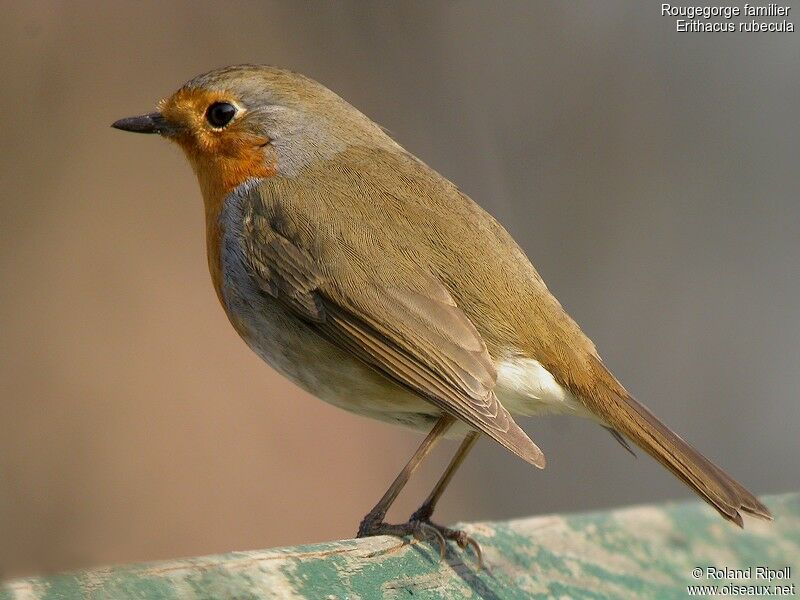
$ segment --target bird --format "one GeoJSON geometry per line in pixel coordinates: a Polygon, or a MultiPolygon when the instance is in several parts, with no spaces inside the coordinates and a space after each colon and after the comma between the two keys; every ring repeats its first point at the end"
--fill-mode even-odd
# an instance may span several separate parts
{"type": "Polygon", "coordinates": [[[288,69],[244,63],[197,75],[157,105],[157,111],[115,121],[114,129],[158,135],[178,144],[196,174],[204,203],[208,267],[216,294],[234,329],[254,352],[277,371],[323,401],[353,413],[428,433],[417,450],[358,528],[357,537],[387,534],[437,539],[443,552],[447,539],[480,554],[480,545],[465,532],[435,523],[432,514],[447,485],[480,436],[486,436],[536,468],[545,468],[544,453],[519,426],[514,417],[559,414],[586,418],[605,428],[629,451],[628,440],[652,456],[728,520],[743,527],[743,514],[771,520],[770,511],[756,496],[677,435],[633,397],[605,365],[593,343],[552,294],[520,246],[496,220],[455,185],[397,143],[388,132],[321,83],[288,69]],[[386,523],[387,511],[422,462],[444,436],[463,440],[447,468],[419,509],[404,523],[386,523]]]}

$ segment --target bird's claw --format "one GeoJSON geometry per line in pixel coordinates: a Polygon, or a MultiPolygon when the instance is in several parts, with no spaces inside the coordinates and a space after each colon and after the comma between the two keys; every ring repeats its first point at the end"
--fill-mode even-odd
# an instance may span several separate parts
{"type": "Polygon", "coordinates": [[[483,568],[483,560],[482,551],[479,543],[465,532],[436,524],[427,519],[417,519],[412,517],[408,522],[400,524],[391,524],[383,522],[363,522],[356,537],[363,537],[381,535],[391,535],[399,537],[411,536],[418,541],[423,541],[431,537],[435,539],[439,548],[440,560],[446,558],[447,540],[452,540],[463,550],[472,549],[476,557],[478,568],[483,568]]]}
{"type": "Polygon", "coordinates": [[[422,521],[428,527],[433,529],[443,539],[454,541],[463,551],[472,548],[475,555],[478,568],[483,568],[483,559],[482,550],[479,543],[475,539],[468,535],[465,531],[453,529],[436,524],[428,520],[422,521]]]}
{"type": "Polygon", "coordinates": [[[415,525],[414,536],[418,541],[424,541],[425,538],[424,533],[430,533],[434,536],[438,543],[440,552],[440,561],[445,559],[446,555],[447,547],[446,539],[436,527],[429,523],[422,521],[409,521],[409,523],[415,525]]]}

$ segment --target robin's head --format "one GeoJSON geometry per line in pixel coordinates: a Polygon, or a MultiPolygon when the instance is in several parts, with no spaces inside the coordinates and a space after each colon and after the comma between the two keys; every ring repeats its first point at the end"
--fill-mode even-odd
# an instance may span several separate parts
{"type": "Polygon", "coordinates": [[[294,177],[313,161],[326,159],[352,145],[382,146],[394,144],[373,122],[324,86],[302,75],[278,68],[255,65],[240,65],[220,69],[195,77],[172,95],[159,103],[157,112],[119,120],[111,126],[127,131],[159,134],[178,143],[185,152],[196,172],[206,198],[223,196],[247,179],[276,176],[294,177]]]}

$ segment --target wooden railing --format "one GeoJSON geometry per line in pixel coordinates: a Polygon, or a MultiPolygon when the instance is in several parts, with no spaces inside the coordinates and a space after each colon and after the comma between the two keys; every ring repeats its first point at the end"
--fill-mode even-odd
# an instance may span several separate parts
{"type": "Polygon", "coordinates": [[[309,598],[323,600],[419,599],[628,598],[667,599],[694,596],[763,597],[784,590],[783,597],[800,596],[800,494],[789,494],[765,498],[776,519],[771,523],[748,519],[744,531],[722,520],[710,509],[698,503],[643,506],[590,514],[544,516],[498,523],[476,523],[463,526],[483,545],[484,565],[479,567],[473,554],[452,546],[442,561],[435,545],[415,541],[411,543],[388,537],[331,542],[299,547],[249,551],[156,563],[93,569],[69,574],[17,580],[0,585],[0,600],[113,599],[247,600],[309,598]]]}

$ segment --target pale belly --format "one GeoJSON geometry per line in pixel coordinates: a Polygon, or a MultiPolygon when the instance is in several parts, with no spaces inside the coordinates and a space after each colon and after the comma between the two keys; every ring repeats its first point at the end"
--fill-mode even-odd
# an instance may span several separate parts
{"type": "Polygon", "coordinates": [[[337,407],[368,417],[421,430],[428,430],[442,412],[426,400],[396,384],[348,353],[335,346],[314,332],[275,301],[261,298],[257,315],[249,310],[230,312],[231,319],[238,319],[237,329],[244,340],[254,352],[277,371],[314,396],[337,407]]]}

